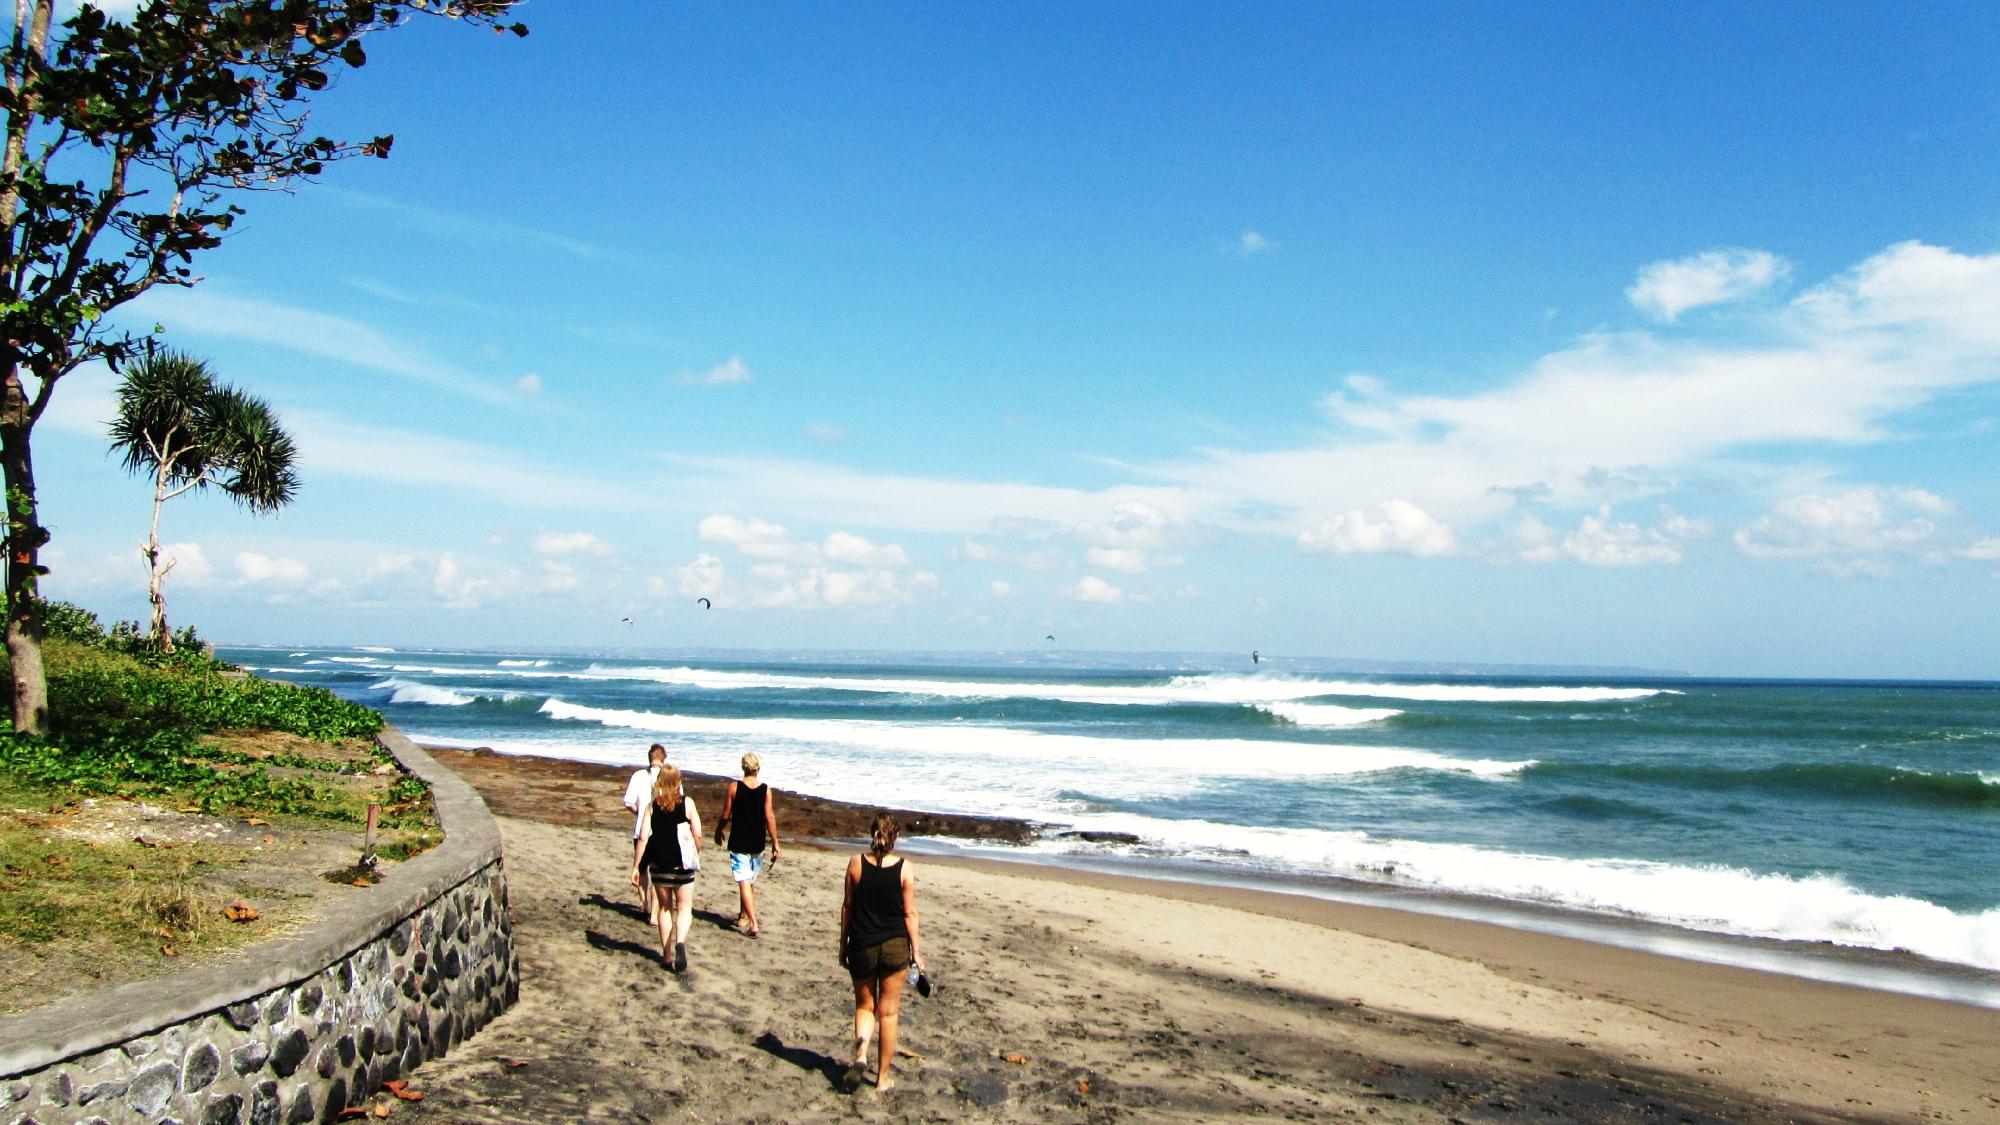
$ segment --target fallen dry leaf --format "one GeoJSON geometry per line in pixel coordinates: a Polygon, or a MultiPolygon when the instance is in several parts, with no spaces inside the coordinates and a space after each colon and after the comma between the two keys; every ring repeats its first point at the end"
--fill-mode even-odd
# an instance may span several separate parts
{"type": "Polygon", "coordinates": [[[425,1095],[420,1092],[412,1091],[407,1089],[407,1081],[398,1079],[384,1082],[383,1088],[400,1100],[413,1101],[422,1101],[425,1095]]]}
{"type": "Polygon", "coordinates": [[[224,908],[222,912],[225,918],[233,922],[244,923],[256,921],[261,917],[260,912],[241,900],[224,908]]]}
{"type": "Polygon", "coordinates": [[[1027,1057],[1021,1054],[1009,1052],[1001,1055],[1002,1060],[1015,1065],[1026,1065],[1028,1061],[1027,1057]]]}
{"type": "Polygon", "coordinates": [[[369,1111],[363,1107],[356,1106],[342,1109],[336,1116],[336,1120],[348,1120],[365,1116],[369,1111]]]}
{"type": "Polygon", "coordinates": [[[496,1056],[495,1060],[503,1064],[508,1069],[518,1069],[529,1065],[528,1061],[501,1056],[496,1056]]]}
{"type": "Polygon", "coordinates": [[[367,888],[373,885],[371,881],[363,877],[357,877],[351,881],[351,885],[356,887],[367,888]]]}
{"type": "Polygon", "coordinates": [[[398,772],[398,767],[392,763],[383,763],[374,768],[371,772],[375,775],[385,775],[398,772]]]}
{"type": "Polygon", "coordinates": [[[1080,1096],[1088,1096],[1090,1089],[1088,1080],[1078,1079],[1078,1091],[1080,1096]]]}
{"type": "Polygon", "coordinates": [[[275,842],[276,838],[274,834],[265,833],[261,839],[261,843],[270,844],[275,842]]]}
{"type": "Polygon", "coordinates": [[[162,945],[161,950],[162,954],[169,957],[177,957],[181,954],[170,945],[162,945]]]}
{"type": "Polygon", "coordinates": [[[373,1110],[373,1115],[377,1118],[386,1118],[390,1116],[391,1112],[391,1104],[387,1103],[378,1103],[373,1110]]]}

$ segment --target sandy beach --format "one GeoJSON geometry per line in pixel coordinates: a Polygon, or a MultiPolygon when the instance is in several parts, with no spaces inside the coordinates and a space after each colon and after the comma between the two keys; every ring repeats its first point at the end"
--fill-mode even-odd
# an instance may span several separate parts
{"type": "Polygon", "coordinates": [[[842,853],[797,842],[763,885],[764,935],[756,941],[730,932],[735,890],[713,861],[696,885],[697,916],[686,977],[666,974],[627,886],[616,789],[541,790],[474,754],[451,763],[499,801],[524,982],[520,1004],[459,1051],[413,1076],[426,1098],[401,1109],[438,1120],[952,1120],[1061,1121],[1364,1117],[1395,1121],[1983,1121],[2000,1113],[1999,1013],[1382,909],[1001,863],[918,859],[926,944],[938,993],[905,1005],[904,1045],[923,1057],[904,1060],[896,1092],[842,1095],[833,1083],[847,1048],[851,991],[834,958],[842,853]]]}

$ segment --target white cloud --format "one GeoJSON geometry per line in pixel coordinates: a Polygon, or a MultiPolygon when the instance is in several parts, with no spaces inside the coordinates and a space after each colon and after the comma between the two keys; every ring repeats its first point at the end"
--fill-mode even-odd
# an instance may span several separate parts
{"type": "Polygon", "coordinates": [[[675,376],[675,382],[685,385],[717,386],[752,382],[753,376],[739,356],[733,356],[705,372],[684,371],[675,376]]]}
{"type": "Polygon", "coordinates": [[[894,544],[877,545],[860,536],[845,531],[836,531],[827,536],[821,547],[822,554],[830,562],[881,568],[898,568],[908,566],[910,561],[902,547],[894,544]]]}
{"type": "Polygon", "coordinates": [[[1881,573],[1887,567],[1880,557],[1908,551],[1928,541],[1936,531],[1936,523],[1928,517],[1950,511],[1947,502],[1924,490],[1866,486],[1833,493],[1805,493],[1782,500],[1763,516],[1737,531],[1733,539],[1741,551],[1752,558],[1822,560],[1827,570],[1836,574],[1881,573]]]}
{"type": "Polygon", "coordinates": [[[1278,244],[1255,230],[1245,230],[1236,243],[1236,250],[1246,257],[1275,250],[1278,244]]]}
{"type": "Polygon", "coordinates": [[[511,506],[589,511],[650,512],[662,508],[658,493],[623,480],[599,480],[573,475],[557,461],[533,461],[507,449],[432,433],[353,423],[316,411],[284,410],[283,423],[298,443],[300,472],[309,478],[332,475],[474,495],[511,506]]]}
{"type": "Polygon", "coordinates": [[[614,553],[614,549],[590,532],[571,532],[567,533],[541,532],[535,538],[531,547],[537,554],[552,555],[587,554],[603,557],[614,553]]]}
{"type": "Polygon", "coordinates": [[[1980,561],[2000,561],[2000,537],[1987,537],[1979,540],[1957,552],[1960,557],[1980,561]]]}
{"type": "Polygon", "coordinates": [[[997,598],[1009,597],[1013,591],[1012,585],[1004,580],[993,580],[990,584],[989,588],[993,596],[997,598]]]}
{"type": "Polygon", "coordinates": [[[1124,601],[1127,595],[1124,590],[1095,575],[1086,575],[1067,591],[1069,596],[1079,601],[1093,603],[1109,604],[1124,601]]]}
{"type": "Polygon", "coordinates": [[[568,591],[576,588],[582,583],[573,564],[549,560],[544,560],[542,567],[541,585],[547,591],[568,591]]]}
{"type": "Polygon", "coordinates": [[[1654,262],[1642,268],[1627,296],[1636,307],[1665,322],[1673,323],[1681,313],[1696,307],[1742,299],[1783,279],[1789,272],[1789,264],[1770,252],[1731,249],[1712,251],[1677,260],[1654,262]]]}
{"type": "Polygon", "coordinates": [[[200,337],[245,341],[390,375],[440,390],[493,403],[518,402],[518,398],[490,382],[427,354],[419,344],[390,336],[360,321],[257,299],[234,296],[209,284],[197,288],[159,287],[132,303],[132,317],[159,321],[172,331],[200,337]]]}
{"type": "Polygon", "coordinates": [[[543,387],[540,377],[534,373],[527,373],[516,379],[513,384],[515,390],[525,395],[536,396],[541,394],[543,387]]]}
{"type": "Polygon", "coordinates": [[[1734,326],[1730,343],[1666,341],[1646,332],[1593,334],[1536,362],[1521,378],[1499,388],[1465,395],[1396,395],[1374,380],[1352,380],[1324,403],[1338,429],[1319,446],[1263,451],[1207,450],[1195,460],[1151,467],[1151,476],[1181,485],[1181,513],[1233,531],[1290,535],[1321,530],[1314,513],[1366,511],[1391,499],[1403,499],[1456,529],[1484,524],[1516,508],[1511,489],[1532,483],[1543,507],[1594,509],[1608,497],[1604,486],[1628,481],[1672,489],[1699,472],[1723,470],[1750,486],[1786,476],[1783,447],[1805,443],[1862,444],[1884,439],[1896,414],[1959,387],[2000,379],[2000,255],[1978,257],[1904,243],[1745,325],[1734,326]]]}
{"type": "Polygon", "coordinates": [[[966,561],[979,562],[990,561],[997,557],[998,551],[989,544],[968,538],[963,540],[952,549],[952,557],[966,561]]]}
{"type": "Polygon", "coordinates": [[[197,542],[163,543],[160,549],[163,560],[172,561],[174,568],[170,577],[176,584],[184,586],[199,586],[207,584],[213,579],[215,572],[213,564],[206,556],[202,546],[197,542]]]}
{"type": "MultiPolygon", "coordinates": [[[[675,569],[674,576],[679,596],[688,598],[707,597],[711,599],[722,592],[726,574],[725,565],[718,557],[702,552],[691,562],[675,569]]],[[[655,589],[656,595],[662,591],[655,589]]]]}
{"type": "Polygon", "coordinates": [[[488,585],[487,581],[467,577],[454,554],[448,552],[440,555],[435,562],[431,585],[435,597],[449,608],[469,608],[477,605],[481,595],[488,585]]]}
{"type": "Polygon", "coordinates": [[[697,534],[702,540],[727,543],[749,557],[782,559],[810,555],[814,550],[811,544],[794,541],[783,526],[760,519],[717,514],[705,517],[698,523],[697,534]]]}
{"type": "Polygon", "coordinates": [[[1680,563],[1683,557],[1682,550],[1659,531],[1643,529],[1633,523],[1612,521],[1607,508],[1594,516],[1584,516],[1578,527],[1564,538],[1560,549],[1565,556],[1589,565],[1612,566],[1680,563]]]}
{"type": "Polygon", "coordinates": [[[1300,550],[1309,553],[1349,554],[1354,553],[1398,553],[1424,557],[1450,553],[1456,545],[1452,531],[1416,505],[1402,499],[1390,499],[1379,506],[1380,518],[1372,518],[1363,510],[1351,510],[1328,517],[1299,534],[1296,544],[1300,550]]]}
{"type": "Polygon", "coordinates": [[[308,578],[309,568],[305,562],[296,559],[267,556],[260,553],[247,551],[236,554],[233,561],[240,580],[248,584],[299,585],[308,578]]]}
{"type": "Polygon", "coordinates": [[[1142,573],[1149,568],[1145,552],[1134,548],[1104,547],[1091,547],[1086,552],[1086,560],[1089,565],[1100,568],[1130,574],[1142,573]]]}
{"type": "Polygon", "coordinates": [[[824,423],[814,423],[806,426],[805,431],[806,435],[818,441],[830,444],[841,442],[849,435],[846,428],[836,425],[824,423]]]}

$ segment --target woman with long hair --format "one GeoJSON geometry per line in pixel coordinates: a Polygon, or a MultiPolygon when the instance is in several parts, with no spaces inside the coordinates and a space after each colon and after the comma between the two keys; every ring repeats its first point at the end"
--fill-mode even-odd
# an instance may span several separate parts
{"type": "Polygon", "coordinates": [[[906,971],[913,963],[922,971],[920,928],[911,863],[893,852],[900,827],[889,812],[878,812],[872,820],[870,852],[852,857],[845,873],[839,958],[851,974],[855,994],[855,1059],[842,1078],[842,1086],[852,1092],[864,1079],[871,1037],[877,1044],[878,1062],[875,1086],[878,1092],[892,1088],[891,1071],[898,1040],[900,1002],[906,971]]]}
{"type": "Polygon", "coordinates": [[[662,960],[673,973],[687,970],[686,942],[692,919],[692,883],[699,865],[700,818],[694,802],[684,796],[681,771],[671,764],[663,764],[656,777],[641,834],[635,842],[631,879],[635,887],[644,879],[652,886],[656,900],[655,918],[660,938],[662,960]]]}

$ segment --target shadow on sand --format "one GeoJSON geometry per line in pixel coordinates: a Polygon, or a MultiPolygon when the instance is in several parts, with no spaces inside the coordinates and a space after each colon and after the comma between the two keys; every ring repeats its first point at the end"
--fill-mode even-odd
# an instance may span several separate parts
{"type": "Polygon", "coordinates": [[[615,937],[597,929],[587,928],[585,932],[586,941],[594,948],[602,951],[626,953],[641,957],[657,965],[660,961],[659,951],[649,945],[615,937]]]}
{"type": "Polygon", "coordinates": [[[594,893],[578,899],[578,905],[591,906],[613,912],[642,923],[648,922],[645,912],[634,902],[615,902],[600,893],[594,893]]]}
{"type": "Polygon", "coordinates": [[[786,1045],[774,1032],[766,1031],[752,1043],[756,1048],[808,1072],[818,1072],[833,1088],[838,1089],[845,1067],[840,1061],[823,1053],[806,1048],[786,1045]]]}

